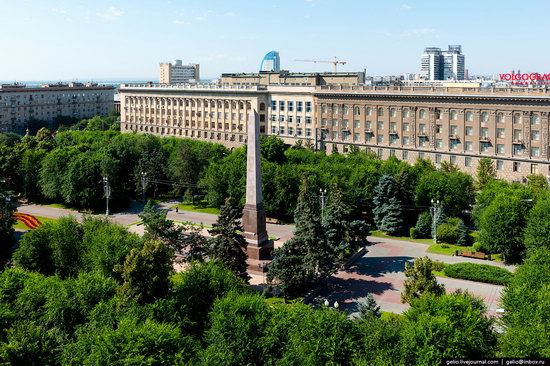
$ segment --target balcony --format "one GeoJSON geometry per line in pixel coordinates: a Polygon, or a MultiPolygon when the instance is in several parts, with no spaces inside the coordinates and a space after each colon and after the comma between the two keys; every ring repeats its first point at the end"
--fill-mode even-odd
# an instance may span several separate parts
{"type": "Polygon", "coordinates": [[[479,141],[485,143],[491,143],[491,139],[487,136],[480,136],[479,141]]]}
{"type": "Polygon", "coordinates": [[[370,128],[369,128],[365,130],[365,133],[372,135],[374,134],[373,130],[370,128]]]}
{"type": "Polygon", "coordinates": [[[450,134],[449,137],[450,140],[458,140],[460,139],[458,135],[454,134],[450,134]]]}
{"type": "Polygon", "coordinates": [[[524,141],[520,139],[513,139],[512,144],[515,145],[524,145],[524,141]]]}
{"type": "Polygon", "coordinates": [[[393,129],[389,131],[389,135],[398,135],[398,131],[395,129],[393,129]]]}
{"type": "Polygon", "coordinates": [[[418,137],[421,138],[427,138],[428,136],[426,132],[425,131],[422,131],[418,132],[418,137]]]}

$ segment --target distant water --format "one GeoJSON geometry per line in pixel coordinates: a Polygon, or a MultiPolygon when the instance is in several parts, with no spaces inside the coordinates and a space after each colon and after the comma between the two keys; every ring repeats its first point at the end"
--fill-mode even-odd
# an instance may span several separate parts
{"type": "Polygon", "coordinates": [[[112,80],[99,80],[92,79],[90,80],[51,80],[33,81],[9,80],[1,81],[0,79],[0,84],[12,84],[15,82],[26,85],[28,87],[38,87],[44,84],[66,83],[73,82],[77,82],[86,83],[91,82],[96,83],[102,85],[110,85],[118,88],[120,84],[129,83],[146,83],[151,81],[157,84],[158,80],[153,80],[151,79],[147,80],[143,79],[139,80],[138,79],[132,80],[128,79],[112,80]]]}

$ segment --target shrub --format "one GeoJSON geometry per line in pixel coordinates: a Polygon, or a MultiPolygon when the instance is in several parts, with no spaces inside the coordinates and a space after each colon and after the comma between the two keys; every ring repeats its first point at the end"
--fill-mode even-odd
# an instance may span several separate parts
{"type": "Polygon", "coordinates": [[[440,261],[436,260],[432,261],[432,271],[439,271],[437,272],[443,271],[446,265],[446,264],[440,261]]]}
{"type": "Polygon", "coordinates": [[[437,242],[440,243],[456,243],[457,239],[457,226],[452,223],[448,222],[442,224],[437,227],[437,242]]]}
{"type": "Polygon", "coordinates": [[[511,272],[503,268],[484,264],[466,263],[459,263],[455,264],[451,264],[444,267],[444,274],[450,277],[468,280],[488,283],[500,285],[505,285],[509,283],[513,276],[511,272]]]}
{"type": "Polygon", "coordinates": [[[432,219],[430,213],[427,211],[421,213],[418,217],[418,219],[415,228],[415,234],[416,238],[429,238],[431,237],[431,233],[432,219]]]}
{"type": "Polygon", "coordinates": [[[412,239],[416,239],[417,237],[416,231],[414,227],[412,229],[411,227],[409,231],[410,235],[411,240],[412,239]]]}

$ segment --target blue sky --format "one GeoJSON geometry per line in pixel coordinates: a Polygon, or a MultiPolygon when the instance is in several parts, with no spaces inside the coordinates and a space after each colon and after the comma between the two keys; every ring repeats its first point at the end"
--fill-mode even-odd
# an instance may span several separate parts
{"type": "Polygon", "coordinates": [[[425,46],[445,47],[449,44],[462,44],[470,74],[493,74],[519,68],[523,71],[549,72],[550,51],[546,44],[550,26],[545,16],[550,10],[550,1],[463,0],[459,1],[410,0],[406,1],[338,0],[133,0],[0,0],[0,80],[80,80],[114,78],[158,80],[158,62],[182,59],[184,63],[200,62],[202,77],[215,77],[224,72],[256,72],[264,54],[273,49],[281,53],[281,67],[295,71],[331,71],[331,65],[294,62],[295,59],[329,59],[335,55],[349,63],[339,70],[354,71],[366,69],[370,76],[418,72],[420,55],[425,46]]]}

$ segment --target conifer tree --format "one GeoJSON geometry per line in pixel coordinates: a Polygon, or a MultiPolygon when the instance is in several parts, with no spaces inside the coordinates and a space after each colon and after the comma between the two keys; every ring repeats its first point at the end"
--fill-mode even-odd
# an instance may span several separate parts
{"type": "Polygon", "coordinates": [[[400,194],[398,185],[395,179],[390,175],[385,174],[381,177],[377,186],[375,189],[375,195],[373,200],[375,207],[373,211],[374,215],[374,220],[379,230],[391,234],[396,234],[403,230],[404,221],[403,216],[402,202],[399,197],[400,194]]]}

